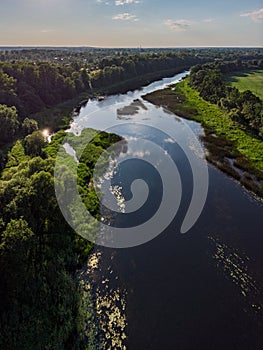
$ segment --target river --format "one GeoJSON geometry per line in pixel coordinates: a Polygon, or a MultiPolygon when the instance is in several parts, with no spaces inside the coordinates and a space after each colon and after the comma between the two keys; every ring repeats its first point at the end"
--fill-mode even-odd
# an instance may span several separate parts
{"type": "MultiPolygon", "coordinates": [[[[182,235],[180,231],[193,191],[193,177],[189,163],[182,150],[186,145],[190,148],[192,142],[182,128],[181,123],[190,128],[197,137],[204,132],[198,123],[184,120],[143,100],[141,96],[177,82],[188,73],[186,72],[154,83],[141,89],[125,94],[106,97],[103,101],[91,100],[80,111],[79,115],[75,117],[70,130],[76,134],[85,128],[103,129],[109,124],[113,126],[111,130],[126,138],[128,152],[145,157],[147,150],[137,140],[141,138],[150,140],[161,146],[176,163],[181,176],[183,193],[180,208],[174,219],[161,234],[144,244],[121,249],[96,246],[91,256],[80,272],[81,278],[94,295],[93,305],[97,310],[96,321],[100,328],[100,347],[96,341],[94,348],[109,349],[147,350],[172,349],[184,350],[209,349],[263,349],[263,253],[263,233],[262,229],[263,205],[236,182],[208,163],[209,183],[207,199],[201,215],[195,224],[187,233],[182,235]],[[178,142],[174,142],[162,132],[163,128],[174,131],[178,142]]],[[[126,166],[114,180],[120,185],[121,195],[130,199],[130,184],[139,173],[141,178],[148,178],[150,197],[149,203],[143,207],[143,211],[125,215],[125,211],[114,216],[114,222],[120,227],[139,225],[154,214],[162,197],[159,175],[153,169],[138,160],[126,166]]]]}

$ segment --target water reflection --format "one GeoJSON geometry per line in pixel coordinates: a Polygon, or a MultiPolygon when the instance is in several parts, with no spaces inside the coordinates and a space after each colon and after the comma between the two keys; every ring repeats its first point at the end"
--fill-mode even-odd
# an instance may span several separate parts
{"type": "MultiPolygon", "coordinates": [[[[182,75],[161,82],[157,82],[140,90],[123,95],[111,96],[100,102],[90,102],[74,121],[71,128],[78,131],[88,127],[99,129],[103,128],[105,120],[110,120],[116,127],[112,131],[124,136],[127,142],[127,153],[143,156],[147,150],[134,147],[134,143],[142,137],[159,143],[167,153],[172,153],[177,160],[184,182],[185,201],[176,218],[162,235],[144,246],[125,250],[96,249],[87,264],[94,267],[84,266],[82,276],[84,280],[88,275],[91,290],[95,293],[95,305],[101,333],[100,343],[101,349],[168,349],[185,349],[189,350],[202,349],[261,349],[263,340],[262,310],[263,306],[262,248],[263,244],[262,230],[263,206],[230,178],[210,165],[210,187],[208,199],[204,214],[188,236],[179,235],[180,221],[191,198],[192,192],[192,180],[189,176],[189,166],[175,143],[169,137],[157,134],[137,123],[147,119],[149,127],[157,127],[165,122],[169,128],[177,130],[178,144],[184,143],[198,156],[196,145],[184,133],[180,118],[148,103],[143,106],[137,101],[142,95],[160,88],[170,82],[178,81],[182,75]],[[129,124],[122,126],[126,117],[129,124]],[[101,118],[95,118],[98,110],[101,118]],[[210,232],[221,232],[215,235],[210,232]]],[[[121,213],[125,212],[122,199],[130,195],[121,186],[113,185],[111,191],[119,200],[118,205],[121,213]]],[[[186,121],[197,135],[203,135],[202,127],[194,122],[186,121]]],[[[114,172],[114,164],[105,175],[109,180],[114,172]]],[[[128,180],[132,172],[136,172],[132,166],[125,173],[128,180]]],[[[157,202],[159,193],[156,189],[156,197],[152,199],[153,204],[157,202]]],[[[121,215],[117,219],[125,226],[121,215]]],[[[134,222],[139,218],[129,217],[134,222]]],[[[117,218],[109,217],[109,221],[117,218]]]]}
{"type": "Polygon", "coordinates": [[[133,116],[139,113],[142,113],[143,109],[147,111],[148,109],[142,101],[142,100],[137,99],[133,101],[127,106],[123,107],[119,109],[117,109],[117,119],[128,120],[132,118],[125,118],[125,116],[133,116]]]}

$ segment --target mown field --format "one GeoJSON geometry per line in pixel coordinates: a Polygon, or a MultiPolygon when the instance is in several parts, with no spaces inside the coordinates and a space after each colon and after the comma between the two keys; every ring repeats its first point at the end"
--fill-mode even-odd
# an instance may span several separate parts
{"type": "Polygon", "coordinates": [[[255,70],[257,71],[241,72],[237,72],[226,75],[226,79],[228,83],[237,88],[241,91],[249,90],[259,97],[263,100],[263,70],[255,70]]]}

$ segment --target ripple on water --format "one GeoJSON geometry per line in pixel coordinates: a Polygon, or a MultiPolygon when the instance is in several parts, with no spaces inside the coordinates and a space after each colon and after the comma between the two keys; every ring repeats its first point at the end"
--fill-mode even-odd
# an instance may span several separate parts
{"type": "Polygon", "coordinates": [[[257,282],[253,276],[249,272],[248,265],[250,261],[249,257],[242,253],[237,249],[233,248],[222,242],[218,238],[210,237],[209,238],[215,246],[215,252],[213,255],[213,257],[216,262],[217,267],[223,270],[227,278],[229,278],[239,289],[241,294],[245,299],[246,303],[249,307],[250,311],[254,313],[261,314],[263,317],[263,292],[261,286],[257,282]]]}
{"type": "Polygon", "coordinates": [[[98,250],[90,255],[86,265],[79,274],[80,285],[83,291],[83,297],[85,300],[86,313],[88,316],[86,319],[85,326],[86,330],[85,337],[87,344],[91,349],[106,350],[126,350],[126,346],[125,342],[127,337],[126,332],[127,323],[126,316],[126,300],[127,292],[119,287],[115,289],[110,282],[111,281],[118,278],[110,264],[107,268],[101,268],[105,261],[101,261],[104,257],[101,251],[98,250]]]}

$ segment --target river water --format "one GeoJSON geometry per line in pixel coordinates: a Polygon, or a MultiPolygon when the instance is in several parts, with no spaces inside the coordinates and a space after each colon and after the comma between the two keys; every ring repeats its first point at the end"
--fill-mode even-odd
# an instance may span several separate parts
{"type": "MultiPolygon", "coordinates": [[[[104,129],[109,125],[113,126],[110,130],[126,138],[127,146],[126,153],[145,159],[148,150],[137,141],[142,138],[149,140],[159,145],[175,161],[182,180],[182,195],[181,204],[176,216],[161,234],[144,244],[122,249],[101,247],[97,246],[80,273],[83,283],[94,294],[93,305],[97,310],[96,321],[100,331],[93,348],[104,349],[158,350],[163,349],[263,349],[263,232],[262,228],[263,205],[236,182],[212,166],[208,164],[209,184],[207,199],[201,215],[193,227],[184,235],[180,234],[181,226],[189,206],[193,189],[193,176],[189,162],[183,151],[185,146],[197,153],[188,134],[182,127],[182,123],[191,129],[196,136],[202,135],[203,131],[198,123],[186,121],[143,100],[142,95],[162,88],[169,84],[177,82],[188,73],[182,73],[126,94],[106,97],[103,101],[91,100],[82,109],[71,125],[71,131],[77,134],[84,128],[104,129]],[[164,128],[175,132],[176,142],[162,132],[164,128]]],[[[136,158],[136,162],[131,162],[112,177],[120,198],[128,200],[131,196],[130,189],[132,181],[138,177],[146,179],[149,186],[149,199],[140,212],[125,214],[125,206],[114,217],[114,224],[123,228],[139,225],[150,218],[158,209],[159,204],[162,199],[162,188],[158,174],[155,170],[136,158]]]]}

